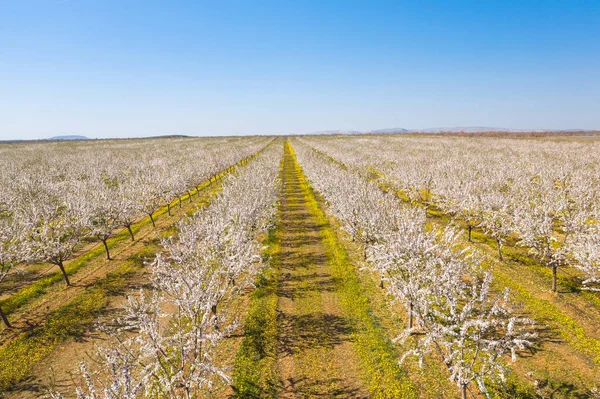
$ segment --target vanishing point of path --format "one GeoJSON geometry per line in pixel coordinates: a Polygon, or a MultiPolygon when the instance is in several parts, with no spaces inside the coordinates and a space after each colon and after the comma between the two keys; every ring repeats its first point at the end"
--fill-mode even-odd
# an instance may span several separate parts
{"type": "Polygon", "coordinates": [[[321,227],[311,213],[307,201],[308,196],[312,195],[307,186],[289,143],[286,144],[283,166],[283,191],[280,213],[282,219],[281,258],[279,285],[277,289],[279,342],[278,361],[282,398],[307,398],[312,397],[335,398],[363,398],[368,396],[362,384],[352,346],[352,325],[343,317],[336,289],[336,282],[330,271],[320,232],[321,227]]]}

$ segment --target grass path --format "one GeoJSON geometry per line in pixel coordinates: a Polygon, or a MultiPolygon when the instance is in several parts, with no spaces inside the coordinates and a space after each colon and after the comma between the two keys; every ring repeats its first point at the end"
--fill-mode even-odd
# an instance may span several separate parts
{"type": "Polygon", "coordinates": [[[292,154],[286,150],[284,162],[284,193],[281,212],[283,232],[281,244],[281,267],[278,291],[278,302],[279,346],[278,357],[282,392],[280,397],[286,398],[297,397],[366,397],[366,390],[360,383],[357,362],[352,351],[352,323],[343,315],[336,290],[336,283],[329,266],[324,245],[321,238],[321,226],[311,213],[307,199],[310,194],[301,180],[301,172],[292,154]]]}

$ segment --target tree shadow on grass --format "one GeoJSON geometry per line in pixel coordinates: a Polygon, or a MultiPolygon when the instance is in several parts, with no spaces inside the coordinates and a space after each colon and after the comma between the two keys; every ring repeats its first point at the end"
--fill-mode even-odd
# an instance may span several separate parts
{"type": "Polygon", "coordinates": [[[232,386],[233,393],[227,397],[230,399],[236,398],[251,399],[261,399],[267,397],[287,397],[310,398],[327,398],[350,399],[365,399],[369,397],[361,393],[359,389],[345,385],[341,379],[337,378],[328,378],[328,376],[322,376],[324,377],[316,380],[310,380],[305,378],[293,379],[289,379],[286,381],[279,381],[277,385],[271,384],[266,387],[261,387],[250,381],[240,381],[237,386],[232,386]],[[243,391],[238,387],[244,385],[243,391]]]}
{"type": "Polygon", "coordinates": [[[300,315],[293,315],[282,313],[278,313],[278,324],[282,333],[280,335],[280,350],[283,356],[293,356],[298,353],[309,349],[322,348],[331,349],[344,342],[351,340],[351,336],[353,329],[347,319],[339,316],[325,313],[321,313],[300,315]]]}

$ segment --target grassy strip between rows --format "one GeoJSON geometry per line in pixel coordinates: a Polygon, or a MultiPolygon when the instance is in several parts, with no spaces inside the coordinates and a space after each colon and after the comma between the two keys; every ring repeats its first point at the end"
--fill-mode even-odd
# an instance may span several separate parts
{"type": "Polygon", "coordinates": [[[519,302],[524,303],[529,311],[533,312],[544,320],[551,321],[553,326],[560,335],[563,340],[593,360],[596,364],[600,364],[600,341],[596,339],[588,337],[585,331],[575,320],[564,313],[557,307],[550,302],[535,296],[528,287],[515,280],[497,268],[493,268],[495,283],[502,287],[508,287],[519,302]]]}
{"type": "Polygon", "coordinates": [[[159,248],[155,241],[153,244],[146,246],[144,250],[128,259],[124,264],[97,282],[95,286],[86,290],[80,295],[65,305],[52,312],[42,326],[33,332],[25,334],[10,342],[0,349],[0,391],[6,390],[30,373],[37,362],[41,360],[54,350],[56,346],[70,339],[82,336],[107,304],[110,296],[120,295],[127,280],[138,268],[143,266],[145,260],[152,256],[159,248]]]}
{"type": "MultiPolygon", "coordinates": [[[[9,315],[32,300],[46,293],[46,289],[51,286],[62,281],[64,276],[58,271],[45,277],[44,277],[21,289],[17,292],[4,300],[0,301],[0,305],[6,315],[9,315]]],[[[65,269],[68,275],[72,275],[82,268],[87,265],[90,260],[100,256],[104,256],[105,251],[102,245],[96,245],[91,249],[65,265],[65,269]]],[[[261,150],[242,160],[237,164],[232,166],[206,181],[190,191],[191,195],[195,195],[209,187],[215,182],[234,170],[237,165],[243,166],[266,148],[271,142],[261,150]]],[[[117,244],[130,239],[127,229],[123,229],[110,240],[108,244],[110,250],[117,244]]],[[[136,234],[145,226],[149,225],[151,221],[150,217],[148,216],[132,226],[132,231],[136,234]]],[[[153,215],[154,219],[168,212],[168,206],[164,205],[157,210],[153,215]]],[[[171,202],[172,207],[178,200],[183,201],[189,199],[190,194],[186,194],[171,202]]]]}
{"type": "MultiPolygon", "coordinates": [[[[414,398],[418,396],[417,388],[400,367],[397,353],[392,342],[385,337],[385,333],[372,315],[368,298],[365,293],[354,267],[345,248],[339,241],[335,230],[330,224],[328,219],[316,199],[314,192],[304,176],[300,173],[301,184],[305,187],[306,193],[307,205],[312,215],[321,227],[321,235],[327,258],[330,265],[332,274],[336,281],[338,295],[345,315],[352,321],[354,329],[353,336],[353,347],[358,360],[363,377],[372,398],[414,398]]],[[[296,166],[300,172],[301,168],[296,161],[296,166]]],[[[288,150],[293,154],[293,148],[288,150]]]]}

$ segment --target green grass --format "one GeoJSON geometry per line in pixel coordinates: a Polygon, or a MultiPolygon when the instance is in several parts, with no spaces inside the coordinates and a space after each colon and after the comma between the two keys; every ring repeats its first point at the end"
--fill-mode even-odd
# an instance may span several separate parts
{"type": "Polygon", "coordinates": [[[598,365],[600,365],[600,341],[589,337],[581,326],[572,318],[567,315],[551,302],[537,297],[531,292],[530,288],[512,278],[504,272],[496,268],[493,270],[494,278],[494,284],[498,287],[506,287],[510,288],[517,301],[523,303],[526,309],[534,314],[536,318],[549,322],[564,342],[577,349],[582,353],[594,361],[598,365]]]}
{"type": "MultiPolygon", "coordinates": [[[[370,305],[346,251],[337,238],[336,232],[330,225],[306,180],[301,177],[309,209],[318,224],[322,225],[321,236],[332,271],[345,316],[350,319],[354,328],[353,339],[353,347],[358,360],[364,382],[373,398],[394,398],[417,397],[417,390],[398,363],[398,356],[391,341],[385,338],[385,331],[375,320],[370,311],[370,305]]],[[[278,337],[277,324],[277,291],[280,243],[282,230],[280,225],[269,242],[268,252],[272,260],[271,267],[265,276],[259,283],[252,297],[251,307],[245,322],[245,337],[236,355],[233,377],[233,385],[236,398],[271,398],[278,397],[278,373],[277,350],[278,337]]],[[[286,150],[293,154],[292,148],[286,146],[286,150]]],[[[301,170],[296,161],[296,169],[301,170]]]]}

